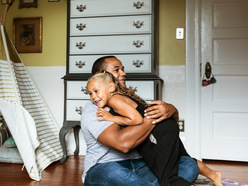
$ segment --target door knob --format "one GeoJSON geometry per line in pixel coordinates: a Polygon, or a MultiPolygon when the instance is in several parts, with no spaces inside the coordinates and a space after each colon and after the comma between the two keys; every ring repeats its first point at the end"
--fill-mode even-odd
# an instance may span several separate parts
{"type": "Polygon", "coordinates": [[[207,62],[205,66],[205,70],[202,80],[202,86],[206,86],[213,83],[216,83],[216,80],[212,72],[212,68],[210,62],[207,62]]]}

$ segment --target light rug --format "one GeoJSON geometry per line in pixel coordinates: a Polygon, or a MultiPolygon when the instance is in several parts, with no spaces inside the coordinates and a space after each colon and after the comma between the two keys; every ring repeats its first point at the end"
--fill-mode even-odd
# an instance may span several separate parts
{"type": "MultiPolygon", "coordinates": [[[[201,175],[199,175],[199,176],[195,182],[194,183],[195,186],[214,186],[214,184],[207,178],[201,175]]],[[[248,186],[248,184],[245,184],[234,181],[224,178],[222,180],[222,184],[225,186],[248,186]]]]}

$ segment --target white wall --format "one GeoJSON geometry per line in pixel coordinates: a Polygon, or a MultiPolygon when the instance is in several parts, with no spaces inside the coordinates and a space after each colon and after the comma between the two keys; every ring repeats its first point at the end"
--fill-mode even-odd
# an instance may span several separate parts
{"type": "MultiPolygon", "coordinates": [[[[60,129],[63,125],[64,115],[64,83],[63,79],[61,79],[66,73],[66,67],[64,66],[55,66],[51,67],[26,67],[31,77],[40,93],[49,109],[60,129]]],[[[66,137],[67,144],[68,154],[73,154],[74,151],[76,147],[75,148],[75,143],[74,136],[72,131],[70,131],[66,137]]],[[[86,147],[82,134],[80,132],[80,154],[84,155],[86,147]]]]}
{"type": "MultiPolygon", "coordinates": [[[[36,86],[48,107],[56,122],[60,129],[63,125],[64,111],[64,83],[62,78],[66,72],[66,66],[54,66],[52,67],[27,67],[27,69],[36,86]]],[[[159,76],[164,80],[163,89],[163,93],[162,100],[166,102],[171,103],[179,110],[180,115],[180,119],[185,119],[185,65],[176,66],[176,65],[171,66],[163,65],[159,65],[159,76]]],[[[70,131],[66,137],[68,152],[69,154],[73,154],[75,147],[75,143],[73,133],[70,131]]],[[[80,134],[80,155],[85,155],[86,146],[81,131],[80,134]]],[[[181,133],[181,137],[185,136],[181,133]]]]}
{"type": "Polygon", "coordinates": [[[172,104],[178,109],[179,113],[179,118],[181,119],[185,119],[185,66],[183,65],[160,65],[159,68],[159,77],[163,79],[164,81],[162,92],[162,100],[168,103],[172,104]]]}
{"type": "MultiPolygon", "coordinates": [[[[163,87],[162,90],[162,100],[168,103],[170,103],[174,105],[178,110],[179,114],[179,119],[181,120],[185,120],[185,106],[186,108],[185,101],[185,65],[160,65],[159,68],[159,75],[164,81],[163,87]]],[[[180,137],[183,143],[185,144],[185,132],[180,132],[180,137]]]]}
{"type": "Polygon", "coordinates": [[[62,66],[58,66],[54,67],[26,67],[30,75],[36,86],[43,98],[59,127],[61,127],[63,123],[64,104],[63,99],[64,101],[64,86],[63,79],[60,79],[65,75],[66,69],[66,68],[62,66]]]}

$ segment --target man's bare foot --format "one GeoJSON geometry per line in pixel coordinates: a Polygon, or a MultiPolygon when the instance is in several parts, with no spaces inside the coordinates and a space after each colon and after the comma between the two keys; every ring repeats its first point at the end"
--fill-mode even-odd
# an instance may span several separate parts
{"type": "Polygon", "coordinates": [[[214,171],[213,174],[213,176],[211,180],[212,180],[215,185],[216,186],[223,186],[222,181],[222,176],[221,172],[217,171],[214,171]]]}

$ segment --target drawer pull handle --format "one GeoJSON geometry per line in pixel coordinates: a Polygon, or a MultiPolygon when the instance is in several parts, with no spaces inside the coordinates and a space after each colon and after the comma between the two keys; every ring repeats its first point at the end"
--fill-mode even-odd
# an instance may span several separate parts
{"type": "Polygon", "coordinates": [[[77,24],[76,28],[81,31],[85,29],[83,28],[86,28],[86,24],[84,24],[80,23],[79,25],[77,24]]]}
{"type": "Polygon", "coordinates": [[[81,87],[81,91],[85,94],[88,95],[88,92],[86,87],[84,88],[85,87],[81,87]]]}
{"type": "Polygon", "coordinates": [[[79,7],[78,5],[76,9],[80,12],[82,12],[86,9],[86,5],[82,5],[82,3],[79,7]]]}
{"type": "Polygon", "coordinates": [[[142,66],[143,64],[144,66],[143,59],[142,61],[138,60],[134,61],[133,60],[133,65],[138,68],[142,66]]]}
{"type": "Polygon", "coordinates": [[[144,2],[142,2],[138,1],[136,4],[134,1],[133,6],[134,7],[136,7],[136,9],[140,9],[144,4],[144,2]]]}
{"type": "Polygon", "coordinates": [[[133,22],[133,27],[134,25],[137,29],[141,28],[144,24],[143,20],[142,22],[140,21],[136,21],[138,22],[133,22]]]}
{"type": "Polygon", "coordinates": [[[81,105],[78,109],[78,107],[75,108],[75,110],[80,116],[82,114],[83,108],[81,105]]]}
{"type": "Polygon", "coordinates": [[[133,41],[133,45],[137,47],[135,48],[139,48],[145,43],[142,41],[138,40],[136,41],[137,42],[133,41]]]}
{"type": "Polygon", "coordinates": [[[84,43],[80,42],[78,43],[76,43],[76,47],[80,48],[78,49],[83,49],[86,45],[85,41],[84,43]]]}
{"type": "Polygon", "coordinates": [[[77,62],[77,60],[75,64],[78,68],[83,68],[81,67],[85,66],[85,60],[84,62],[80,61],[77,62]]]}
{"type": "Polygon", "coordinates": [[[129,86],[128,88],[133,90],[134,92],[138,92],[137,87],[133,88],[135,87],[129,86]]]}

